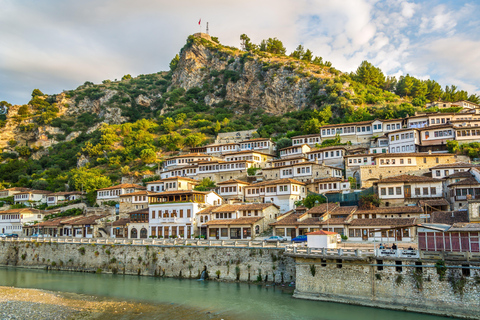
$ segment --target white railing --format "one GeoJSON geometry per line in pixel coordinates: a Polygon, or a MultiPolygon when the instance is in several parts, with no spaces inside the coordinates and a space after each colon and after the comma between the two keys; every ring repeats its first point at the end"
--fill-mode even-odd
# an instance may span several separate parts
{"type": "Polygon", "coordinates": [[[4,238],[1,240],[9,242],[20,241],[47,243],[91,244],[104,245],[138,245],[161,246],[191,246],[214,247],[231,247],[254,248],[285,248],[287,244],[278,242],[274,243],[269,243],[259,240],[215,240],[193,239],[129,239],[107,238],[83,238],[61,237],[24,237],[20,238],[4,238]]]}
{"type": "Polygon", "coordinates": [[[376,255],[373,249],[346,249],[340,248],[336,249],[320,248],[302,247],[292,246],[286,246],[285,251],[287,254],[300,255],[304,255],[320,257],[333,256],[361,257],[370,256],[376,255]]]}

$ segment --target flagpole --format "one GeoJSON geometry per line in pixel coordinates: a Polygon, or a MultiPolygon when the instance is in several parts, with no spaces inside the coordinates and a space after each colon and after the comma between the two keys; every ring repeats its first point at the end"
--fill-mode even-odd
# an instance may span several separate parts
{"type": "Polygon", "coordinates": [[[201,19],[200,17],[199,24],[199,28],[201,34],[201,19]]]}

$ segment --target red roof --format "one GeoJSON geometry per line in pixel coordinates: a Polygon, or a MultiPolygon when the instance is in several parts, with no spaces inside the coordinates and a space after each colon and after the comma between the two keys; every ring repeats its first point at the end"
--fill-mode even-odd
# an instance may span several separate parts
{"type": "Polygon", "coordinates": [[[308,235],[334,235],[338,233],[334,232],[321,230],[319,231],[312,232],[305,234],[308,235]]]}

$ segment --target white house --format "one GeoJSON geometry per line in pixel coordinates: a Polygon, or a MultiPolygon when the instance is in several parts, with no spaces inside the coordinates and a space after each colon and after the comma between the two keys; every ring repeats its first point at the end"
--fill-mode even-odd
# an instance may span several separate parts
{"type": "Polygon", "coordinates": [[[15,194],[14,197],[14,203],[17,204],[23,204],[27,206],[31,206],[38,205],[44,203],[46,203],[47,199],[47,195],[51,194],[52,192],[51,191],[41,190],[31,190],[27,191],[21,192],[15,194]]]}
{"type": "Polygon", "coordinates": [[[279,150],[280,158],[284,159],[288,158],[297,157],[306,157],[306,154],[311,151],[311,147],[307,144],[303,144],[303,145],[287,147],[279,150]]]}
{"type": "Polygon", "coordinates": [[[429,177],[408,175],[400,175],[382,179],[381,179],[373,184],[377,186],[379,198],[384,206],[403,206],[408,203],[415,203],[419,200],[424,200],[442,198],[443,196],[443,189],[442,180],[429,177]]]}
{"type": "Polygon", "coordinates": [[[245,140],[240,142],[240,150],[243,151],[248,150],[252,150],[261,152],[269,154],[273,154],[275,151],[276,147],[276,143],[274,142],[269,138],[252,138],[254,139],[245,140]]]}
{"type": "Polygon", "coordinates": [[[305,183],[289,178],[282,179],[260,182],[244,187],[245,201],[248,202],[273,203],[280,207],[280,212],[283,213],[293,209],[296,201],[304,199],[306,196],[306,190],[305,183]]]}
{"type": "Polygon", "coordinates": [[[67,202],[77,200],[84,198],[84,193],[83,195],[81,191],[73,191],[69,192],[61,192],[51,193],[47,195],[46,200],[47,205],[51,206],[56,205],[67,202]]]}
{"type": "Polygon", "coordinates": [[[418,151],[418,146],[420,143],[420,137],[417,129],[413,129],[405,129],[393,131],[386,134],[389,142],[389,153],[403,153],[414,152],[418,151]]]}
{"type": "Polygon", "coordinates": [[[120,195],[145,190],[146,188],[142,186],[136,184],[124,183],[126,184],[121,184],[105,188],[99,189],[97,191],[97,199],[96,201],[99,206],[105,202],[112,201],[120,202],[120,195]]]}
{"type": "Polygon", "coordinates": [[[23,208],[21,209],[12,209],[0,211],[0,232],[3,234],[18,234],[20,237],[23,233],[23,227],[26,225],[32,224],[35,222],[42,221],[44,216],[44,212],[40,210],[29,208],[23,208]]]}
{"type": "Polygon", "coordinates": [[[225,181],[217,182],[218,190],[218,194],[227,202],[244,202],[244,188],[252,184],[244,181],[232,179],[225,181]]]}
{"type": "Polygon", "coordinates": [[[316,231],[305,234],[307,235],[307,247],[312,248],[324,248],[333,249],[337,248],[337,245],[338,233],[329,231],[322,230],[318,230],[320,231],[316,231]]]}
{"type": "Polygon", "coordinates": [[[189,238],[197,232],[196,218],[196,214],[203,209],[209,206],[222,204],[222,198],[214,192],[207,192],[187,190],[174,190],[158,193],[153,195],[149,195],[149,236],[166,238],[171,237],[189,238]]]}

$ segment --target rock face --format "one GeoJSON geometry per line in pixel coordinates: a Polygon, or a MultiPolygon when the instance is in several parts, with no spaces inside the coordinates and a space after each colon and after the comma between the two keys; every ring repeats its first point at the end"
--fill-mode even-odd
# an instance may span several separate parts
{"type": "Polygon", "coordinates": [[[225,100],[250,105],[254,108],[260,108],[271,114],[280,115],[289,111],[302,109],[309,105],[308,94],[310,90],[309,81],[313,78],[321,79],[331,77],[330,73],[320,66],[310,66],[310,70],[305,69],[305,64],[293,58],[272,56],[267,53],[263,57],[250,55],[246,52],[223,47],[205,39],[197,39],[183,50],[176,68],[172,77],[172,87],[180,87],[186,90],[196,87],[201,87],[206,83],[212,85],[216,92],[205,96],[205,104],[210,105],[225,100]],[[236,79],[228,81],[223,88],[221,82],[214,80],[219,71],[224,81],[226,73],[236,79]],[[223,89],[223,94],[217,94],[223,89]]]}

